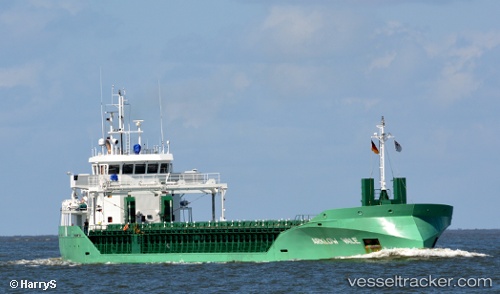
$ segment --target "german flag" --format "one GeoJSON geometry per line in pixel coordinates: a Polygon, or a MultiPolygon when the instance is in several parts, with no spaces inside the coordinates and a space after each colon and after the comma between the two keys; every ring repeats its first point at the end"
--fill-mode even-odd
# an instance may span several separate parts
{"type": "Polygon", "coordinates": [[[371,149],[375,154],[379,154],[379,150],[378,149],[373,141],[371,141],[371,149]]]}

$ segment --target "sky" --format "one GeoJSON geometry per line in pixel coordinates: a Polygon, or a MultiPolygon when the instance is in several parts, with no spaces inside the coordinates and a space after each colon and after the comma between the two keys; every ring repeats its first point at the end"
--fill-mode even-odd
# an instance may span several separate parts
{"type": "MultiPolygon", "coordinates": [[[[61,202],[71,196],[67,172],[90,173],[89,158],[101,135],[101,94],[105,103],[110,101],[111,87],[125,89],[134,119],[143,119],[144,138],[151,145],[159,143],[161,124],[174,156],[174,169],[179,172],[195,168],[202,172],[218,172],[229,188],[226,197],[226,218],[236,220],[293,218],[300,214],[318,214],[325,209],[360,206],[361,178],[378,177],[378,158],[371,151],[371,138],[381,117],[385,116],[386,128],[404,148],[399,154],[388,144],[387,178],[407,177],[409,203],[441,203],[455,206],[451,229],[485,229],[500,228],[499,160],[500,126],[500,1],[396,1],[392,0],[318,1],[29,1],[0,1],[0,134],[3,150],[0,154],[3,170],[1,178],[0,235],[28,235],[57,234],[61,202]]],[[[211,217],[210,196],[191,198],[195,221],[211,217]]]]}

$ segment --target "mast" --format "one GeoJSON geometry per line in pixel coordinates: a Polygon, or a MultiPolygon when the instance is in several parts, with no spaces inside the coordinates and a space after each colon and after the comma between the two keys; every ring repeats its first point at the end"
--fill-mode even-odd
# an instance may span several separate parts
{"type": "Polygon", "coordinates": [[[120,134],[120,145],[121,143],[120,150],[120,154],[123,154],[123,142],[124,122],[124,96],[122,95],[120,89],[118,92],[119,106],[118,104],[119,120],[119,130],[118,130],[120,134]]]}
{"type": "Polygon", "coordinates": [[[379,129],[379,133],[373,133],[375,134],[371,137],[379,140],[379,153],[380,183],[380,187],[381,191],[380,195],[380,199],[388,199],[386,184],[385,175],[385,142],[390,139],[394,137],[389,133],[385,133],[385,123],[384,116],[381,117],[381,123],[376,127],[379,129]]]}
{"type": "Polygon", "coordinates": [[[158,85],[159,101],[160,119],[161,140],[162,152],[163,155],[165,149],[164,146],[164,141],[163,124],[163,120],[162,105],[161,92],[160,83],[158,79],[158,85]]]}
{"type": "MultiPolygon", "coordinates": [[[[101,110],[101,130],[102,128],[101,138],[105,138],[104,137],[105,135],[104,119],[104,113],[103,102],[102,83],[102,70],[100,66],[100,92],[101,106],[100,104],[101,110]]],[[[104,153],[104,148],[105,144],[103,142],[105,141],[103,141],[99,144],[101,147],[101,153],[104,153]]],[[[103,140],[105,139],[101,139],[103,140]]]]}

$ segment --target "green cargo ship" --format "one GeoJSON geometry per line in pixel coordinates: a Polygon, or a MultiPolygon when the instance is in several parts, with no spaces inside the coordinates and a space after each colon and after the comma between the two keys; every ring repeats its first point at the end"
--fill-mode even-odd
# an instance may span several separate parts
{"type": "MultiPolygon", "coordinates": [[[[123,91],[113,91],[112,101],[105,112],[109,126],[108,136],[102,138],[89,160],[92,168],[92,174],[70,174],[71,198],[63,201],[61,211],[61,224],[59,228],[59,245],[62,258],[73,262],[84,263],[206,262],[262,262],[296,260],[317,260],[364,254],[387,248],[433,248],[444,230],[450,225],[453,209],[450,205],[434,204],[406,204],[406,178],[394,178],[392,190],[386,188],[384,164],[385,142],[394,137],[389,133],[385,133],[385,122],[383,117],[373,138],[379,141],[378,147],[372,142],[372,149],[380,158],[380,189],[375,189],[374,178],[361,179],[362,206],[358,207],[326,210],[313,217],[299,216],[292,220],[234,221],[226,220],[224,204],[227,184],[221,182],[219,173],[201,173],[195,170],[178,173],[173,171],[173,157],[169,149],[169,142],[150,148],[142,143],[142,120],[134,120],[137,130],[125,130],[126,102],[123,91]],[[196,223],[192,218],[192,208],[187,198],[188,194],[209,194],[212,200],[212,220],[196,223]],[[220,199],[220,217],[216,218],[216,199],[220,199]],[[130,148],[133,135],[138,142],[130,148]]],[[[394,140],[398,152],[402,147],[394,140]]]]}

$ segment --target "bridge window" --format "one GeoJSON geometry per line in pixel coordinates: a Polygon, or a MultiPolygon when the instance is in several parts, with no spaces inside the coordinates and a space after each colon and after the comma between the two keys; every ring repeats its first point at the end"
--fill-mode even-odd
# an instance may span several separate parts
{"type": "Polygon", "coordinates": [[[169,173],[170,171],[170,164],[168,163],[162,163],[160,166],[160,173],[169,173]]]}
{"type": "Polygon", "coordinates": [[[149,163],[147,169],[147,173],[149,174],[153,173],[154,174],[158,172],[158,164],[156,163],[149,163]]]}
{"type": "Polygon", "coordinates": [[[146,168],[146,164],[136,164],[135,167],[135,174],[145,174],[146,168]]]}
{"type": "Polygon", "coordinates": [[[109,168],[109,174],[119,174],[120,172],[120,166],[118,165],[110,165],[109,168]]]}
{"type": "Polygon", "coordinates": [[[123,167],[123,174],[132,174],[133,172],[133,164],[124,164],[123,167]]]}
{"type": "Polygon", "coordinates": [[[100,164],[99,167],[99,174],[103,175],[108,174],[108,170],[109,166],[106,164],[100,164]]]}

